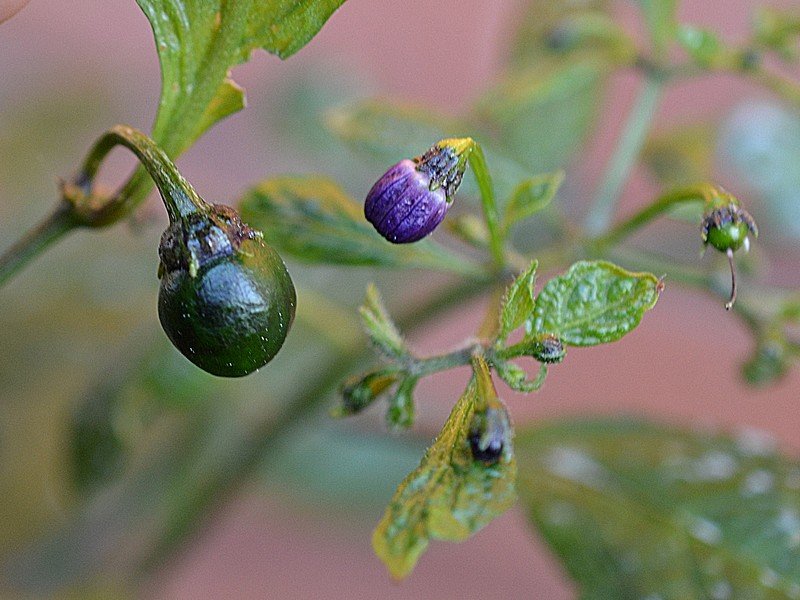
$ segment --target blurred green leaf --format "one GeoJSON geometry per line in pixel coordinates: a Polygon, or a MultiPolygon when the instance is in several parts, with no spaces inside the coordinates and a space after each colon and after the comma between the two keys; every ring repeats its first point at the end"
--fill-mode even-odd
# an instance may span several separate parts
{"type": "Polygon", "coordinates": [[[538,261],[534,260],[530,265],[527,270],[518,276],[506,291],[502,301],[500,319],[500,327],[498,338],[503,341],[511,332],[520,327],[532,316],[535,303],[535,295],[534,288],[536,280],[536,273],[538,266],[538,261]]]}
{"type": "Polygon", "coordinates": [[[262,48],[285,59],[303,47],[319,30],[344,0],[239,0],[232,2],[217,0],[136,0],[149,20],[154,34],[162,72],[162,90],[158,113],[152,135],[169,154],[179,154],[214,123],[244,106],[244,92],[227,76],[231,67],[248,59],[252,50],[262,48]]]}
{"type": "Polygon", "coordinates": [[[565,174],[562,170],[552,173],[539,175],[528,179],[520,183],[515,189],[506,207],[503,223],[503,227],[507,230],[514,224],[530,217],[548,206],[555,196],[564,179],[565,174]]]}
{"type": "Polygon", "coordinates": [[[404,245],[392,244],[383,239],[364,218],[362,207],[331,180],[321,175],[276,177],[264,181],[244,194],[239,204],[243,219],[256,228],[262,230],[268,242],[281,251],[307,262],[346,265],[374,265],[388,267],[425,268],[457,272],[470,275],[480,274],[479,267],[430,240],[404,245]]]}
{"type": "Polygon", "coordinates": [[[276,450],[265,463],[263,484],[267,493],[272,493],[277,488],[295,495],[298,501],[309,504],[331,519],[331,511],[342,511],[361,517],[367,512],[381,509],[394,491],[394,485],[417,464],[426,447],[420,439],[407,436],[388,436],[384,432],[374,433],[337,427],[323,421],[309,426],[298,427],[276,450]]]}
{"type": "Polygon", "coordinates": [[[752,355],[742,366],[742,374],[748,384],[760,386],[769,385],[783,378],[790,368],[790,357],[786,347],[786,342],[780,337],[771,336],[764,339],[759,340],[752,355]]]}
{"type": "Polygon", "coordinates": [[[359,312],[361,316],[363,325],[371,340],[379,350],[389,358],[397,359],[409,354],[407,349],[400,333],[391,318],[376,287],[372,284],[368,286],[364,303],[359,312]]]}
{"type": "Polygon", "coordinates": [[[800,13],[795,10],[782,10],[770,7],[757,7],[755,14],[754,23],[755,37],[758,42],[767,48],[776,52],[786,61],[797,61],[800,57],[800,48],[798,44],[800,37],[800,13]]]}
{"type": "Polygon", "coordinates": [[[676,24],[677,0],[636,0],[640,6],[650,33],[654,49],[659,54],[663,53],[667,48],[671,39],[675,32],[676,24]]]}
{"type": "MultiPolygon", "coordinates": [[[[384,169],[402,159],[420,155],[441,139],[472,136],[481,144],[488,162],[498,197],[505,197],[519,181],[529,176],[527,169],[517,160],[501,153],[493,146],[474,134],[481,127],[471,119],[459,120],[442,116],[426,108],[394,104],[377,100],[372,100],[333,109],[327,114],[326,123],[331,132],[358,154],[360,158],[369,160],[369,164],[384,169]]],[[[472,171],[468,170],[460,193],[477,194],[478,190],[472,171]]]]}
{"type": "Polygon", "coordinates": [[[609,4],[607,0],[528,0],[519,16],[517,26],[511,48],[512,65],[517,67],[530,65],[562,49],[563,45],[558,43],[561,36],[558,31],[566,26],[568,32],[571,28],[570,24],[577,20],[596,18],[601,20],[607,13],[609,4]]]}
{"type": "Polygon", "coordinates": [[[581,597],[606,600],[652,598],[675,600],[731,598],[792,598],[800,594],[800,463],[774,454],[775,441],[762,432],[744,431],[734,438],[628,420],[567,421],[541,426],[518,434],[516,445],[519,467],[519,492],[530,519],[581,588],[581,597]]]}
{"type": "Polygon", "coordinates": [[[393,577],[401,579],[410,573],[431,539],[458,541],[464,540],[510,507],[515,499],[514,482],[516,475],[516,466],[510,444],[506,444],[502,459],[494,465],[487,465],[473,459],[468,440],[469,429],[475,410],[483,410],[474,379],[454,408],[442,430],[426,453],[418,467],[401,483],[373,534],[373,546],[376,553],[386,565],[393,577]]]}
{"type": "Polygon", "coordinates": [[[641,159],[665,188],[682,186],[695,184],[700,181],[706,181],[712,178],[717,127],[713,123],[701,122],[681,126],[652,135],[647,141],[641,159]]]}
{"type": "Polygon", "coordinates": [[[511,72],[480,98],[475,109],[476,125],[489,134],[491,142],[534,172],[551,171],[562,167],[587,136],[599,108],[603,81],[610,71],[609,62],[589,54],[567,59],[556,58],[540,61],[529,67],[511,72]]]}
{"type": "Polygon", "coordinates": [[[659,297],[661,282],[654,275],[647,273],[631,273],[611,263],[600,261],[581,261],[572,265],[566,273],[547,282],[536,300],[533,325],[533,332],[557,334],[564,344],[576,346],[589,346],[618,340],[637,326],[646,311],[654,307],[659,297]]]}
{"type": "Polygon", "coordinates": [[[725,48],[717,35],[712,31],[689,25],[681,25],[677,28],[676,35],[677,40],[684,49],[697,64],[705,68],[710,67],[718,63],[725,58],[725,48]]]}

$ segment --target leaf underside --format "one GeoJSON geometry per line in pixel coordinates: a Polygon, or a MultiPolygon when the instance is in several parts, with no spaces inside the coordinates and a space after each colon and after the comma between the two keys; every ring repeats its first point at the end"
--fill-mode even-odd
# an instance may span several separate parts
{"type": "Polygon", "coordinates": [[[734,438],[656,425],[632,420],[599,420],[556,423],[519,433],[516,446],[520,474],[518,488],[531,520],[582,588],[582,597],[608,600],[650,598],[691,600],[713,598],[800,598],[800,463],[774,454],[774,442],[762,433],[747,430],[734,438]]]}

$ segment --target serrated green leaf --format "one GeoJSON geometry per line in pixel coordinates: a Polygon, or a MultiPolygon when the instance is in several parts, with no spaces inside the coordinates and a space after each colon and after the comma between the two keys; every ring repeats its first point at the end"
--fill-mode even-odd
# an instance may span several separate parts
{"type": "Polygon", "coordinates": [[[499,84],[482,96],[475,109],[475,122],[486,131],[491,142],[534,172],[548,171],[561,168],[586,137],[597,113],[603,83],[610,70],[609,62],[590,54],[578,56],[566,61],[560,58],[543,60],[529,67],[511,72],[499,84]]]}
{"type": "Polygon", "coordinates": [[[170,155],[178,154],[218,120],[244,107],[244,92],[228,78],[229,68],[248,59],[252,50],[262,48],[283,58],[295,53],[314,36],[344,0],[238,0],[232,3],[221,0],[136,0],[149,20],[154,34],[162,72],[162,94],[152,136],[170,155]]]}
{"type": "Polygon", "coordinates": [[[539,175],[528,179],[520,183],[515,189],[506,207],[504,218],[503,227],[507,230],[515,223],[530,217],[548,206],[555,196],[563,181],[565,174],[563,170],[552,173],[539,175]]]}
{"type": "Polygon", "coordinates": [[[676,23],[677,0],[637,0],[645,17],[645,21],[649,29],[654,48],[657,53],[663,53],[666,49],[675,31],[676,23]]]}
{"type": "Polygon", "coordinates": [[[442,430],[426,453],[418,467],[401,483],[373,534],[373,548],[395,578],[403,578],[410,573],[431,539],[462,541],[508,509],[515,501],[514,481],[516,476],[516,466],[510,442],[505,445],[503,456],[497,464],[487,465],[473,459],[467,437],[473,414],[481,408],[474,379],[455,406],[442,430]]]}
{"type": "Polygon", "coordinates": [[[392,244],[383,239],[365,219],[361,205],[344,192],[339,185],[326,177],[311,175],[278,177],[266,180],[250,190],[240,200],[239,207],[244,220],[264,233],[266,240],[280,251],[307,262],[347,265],[374,265],[388,267],[424,268],[458,272],[469,275],[481,273],[479,267],[429,240],[404,245],[392,244]]]}
{"type": "Polygon", "coordinates": [[[588,346],[615,341],[619,339],[638,325],[645,312],[653,307],[658,299],[662,283],[654,275],[647,273],[631,273],[611,263],[601,261],[581,261],[576,263],[563,275],[551,279],[544,287],[537,298],[534,313],[533,332],[558,334],[564,344],[576,346],[588,346]]]}
{"type": "Polygon", "coordinates": [[[371,340],[381,352],[391,358],[399,358],[405,356],[408,352],[401,335],[391,318],[376,287],[371,283],[367,289],[365,300],[360,312],[363,324],[371,340]]]}
{"type": "Polygon", "coordinates": [[[518,392],[529,393],[539,390],[544,383],[547,373],[547,364],[540,364],[538,374],[534,380],[528,380],[528,375],[526,371],[514,363],[502,360],[498,360],[494,362],[494,366],[497,373],[509,387],[518,392]]]}
{"type": "Polygon", "coordinates": [[[510,333],[524,324],[533,314],[535,302],[535,294],[534,290],[538,265],[538,261],[534,260],[529,266],[527,270],[518,276],[508,288],[503,298],[501,306],[499,339],[504,340],[510,333]]]}
{"type": "Polygon", "coordinates": [[[800,463],[774,454],[774,441],[761,432],[746,431],[732,438],[629,420],[571,421],[546,425],[518,434],[516,445],[519,467],[519,492],[531,520],[582,589],[581,597],[608,600],[659,598],[666,600],[702,600],[710,598],[793,598],[800,592],[800,463]]]}

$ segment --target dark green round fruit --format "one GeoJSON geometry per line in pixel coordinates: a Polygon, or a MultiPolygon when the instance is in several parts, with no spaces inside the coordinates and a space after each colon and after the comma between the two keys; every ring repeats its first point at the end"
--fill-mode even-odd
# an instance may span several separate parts
{"type": "Polygon", "coordinates": [[[162,276],[158,303],[159,317],[164,330],[171,341],[190,361],[211,374],[226,377],[244,376],[267,364],[281,348],[295,316],[296,294],[292,281],[280,256],[255,233],[242,223],[231,208],[215,206],[213,215],[201,215],[188,222],[173,224],[164,234],[160,248],[162,276]]]}

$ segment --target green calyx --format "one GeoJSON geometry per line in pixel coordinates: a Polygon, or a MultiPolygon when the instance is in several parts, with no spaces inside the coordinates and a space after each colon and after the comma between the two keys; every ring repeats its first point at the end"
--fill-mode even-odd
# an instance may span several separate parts
{"type": "Polygon", "coordinates": [[[721,252],[736,251],[743,247],[748,248],[749,242],[748,235],[752,233],[754,237],[758,237],[758,230],[752,217],[733,200],[725,204],[720,204],[715,201],[710,203],[710,211],[708,207],[702,223],[701,233],[704,244],[712,246],[721,252]]]}
{"type": "Polygon", "coordinates": [[[295,316],[296,295],[293,283],[280,256],[263,241],[261,234],[242,222],[237,212],[230,207],[210,204],[203,200],[182,176],[164,151],[144,133],[125,125],[118,125],[106,132],[93,146],[74,180],[62,186],[64,201],[70,205],[72,218],[80,225],[95,227],[117,220],[126,207],[119,197],[104,198],[93,190],[94,179],[104,159],[115,146],[122,145],[135,154],[153,180],[163,200],[170,223],[159,244],[159,276],[161,280],[158,305],[159,318],[165,333],[182,354],[205,371],[218,376],[235,377],[247,375],[268,363],[282,346],[295,316]]]}
{"type": "Polygon", "coordinates": [[[475,142],[470,138],[449,138],[438,142],[423,154],[414,159],[417,170],[428,175],[430,179],[429,190],[434,191],[440,188],[444,190],[446,198],[450,202],[460,186],[467,164],[470,155],[475,146],[475,142]]]}

